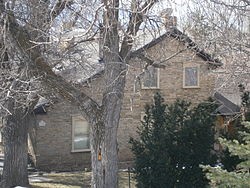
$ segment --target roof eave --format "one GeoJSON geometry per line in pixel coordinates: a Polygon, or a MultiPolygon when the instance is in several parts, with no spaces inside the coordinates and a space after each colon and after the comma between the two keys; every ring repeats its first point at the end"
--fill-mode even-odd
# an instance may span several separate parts
{"type": "Polygon", "coordinates": [[[192,41],[192,39],[178,29],[176,28],[174,28],[169,31],[168,31],[164,34],[160,36],[154,40],[140,48],[132,52],[130,56],[132,59],[132,57],[136,57],[136,54],[140,53],[147,49],[152,47],[167,37],[172,37],[179,41],[184,42],[188,44],[187,47],[188,48],[195,51],[197,56],[201,57],[204,60],[211,65],[217,67],[222,66],[223,64],[219,59],[215,59],[209,54],[200,49],[196,43],[192,41]]]}

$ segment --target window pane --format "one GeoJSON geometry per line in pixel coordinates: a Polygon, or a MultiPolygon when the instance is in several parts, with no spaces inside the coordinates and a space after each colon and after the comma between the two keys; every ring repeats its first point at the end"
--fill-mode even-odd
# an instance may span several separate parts
{"type": "Polygon", "coordinates": [[[74,139],[74,150],[89,149],[89,140],[88,136],[84,135],[78,135],[80,136],[75,136],[74,139]]]}
{"type": "Polygon", "coordinates": [[[147,88],[153,87],[157,87],[158,77],[157,73],[158,73],[157,69],[153,67],[149,67],[151,68],[148,68],[148,70],[145,70],[143,78],[143,87],[149,87],[147,88]]]}
{"type": "Polygon", "coordinates": [[[82,120],[78,119],[80,120],[76,120],[74,121],[75,125],[74,124],[75,129],[75,133],[84,133],[82,134],[86,133],[84,134],[88,133],[88,123],[86,121],[82,120]]]}
{"type": "Polygon", "coordinates": [[[198,86],[198,67],[185,67],[185,86],[198,86]]]}
{"type": "Polygon", "coordinates": [[[74,123],[73,128],[74,128],[73,133],[73,148],[74,150],[89,149],[89,128],[87,122],[83,120],[79,119],[80,120],[74,120],[73,123],[74,123]]]}

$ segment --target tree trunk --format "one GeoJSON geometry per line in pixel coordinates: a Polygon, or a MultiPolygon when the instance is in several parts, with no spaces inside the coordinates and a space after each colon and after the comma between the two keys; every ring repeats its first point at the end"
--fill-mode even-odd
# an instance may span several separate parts
{"type": "Polygon", "coordinates": [[[92,171],[91,187],[94,188],[103,188],[104,186],[104,181],[102,163],[102,152],[101,147],[103,143],[103,124],[101,124],[97,125],[91,126],[90,134],[91,152],[92,171]]]}
{"type": "Polygon", "coordinates": [[[119,122],[125,84],[125,78],[126,72],[125,65],[121,62],[113,62],[111,63],[107,63],[106,73],[106,85],[107,85],[103,100],[103,121],[98,123],[102,125],[95,125],[91,126],[90,137],[91,142],[92,176],[92,188],[118,188],[118,153],[117,134],[119,122]]]}
{"type": "Polygon", "coordinates": [[[4,152],[4,158],[3,175],[1,185],[1,187],[7,188],[11,188],[17,186],[21,186],[28,187],[29,183],[28,178],[27,164],[28,150],[28,146],[27,139],[28,135],[29,117],[30,115],[21,109],[15,109],[12,115],[8,115],[8,116],[4,118],[3,125],[3,130],[4,152]]]}
{"type": "Polygon", "coordinates": [[[126,70],[126,64],[121,59],[119,55],[119,36],[118,32],[119,18],[119,0],[104,0],[104,5],[109,5],[104,13],[104,25],[105,27],[103,33],[103,56],[105,68],[105,90],[103,94],[103,102],[102,100],[103,108],[104,136],[104,141],[102,149],[104,153],[103,154],[102,164],[103,166],[104,188],[118,188],[118,155],[117,132],[119,123],[125,84],[126,70]]]}
{"type": "Polygon", "coordinates": [[[125,65],[121,62],[107,62],[106,74],[107,86],[103,101],[104,111],[103,115],[105,128],[104,134],[104,138],[103,151],[104,149],[103,162],[102,160],[104,171],[104,188],[114,188],[118,187],[118,155],[117,132],[119,123],[123,97],[124,93],[125,81],[125,74],[126,72],[124,67],[125,65]]]}

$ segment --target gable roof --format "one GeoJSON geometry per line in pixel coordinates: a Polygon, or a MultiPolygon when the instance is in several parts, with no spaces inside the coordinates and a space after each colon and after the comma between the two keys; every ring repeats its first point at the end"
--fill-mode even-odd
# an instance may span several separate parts
{"type": "MultiPolygon", "coordinates": [[[[216,67],[224,65],[223,64],[220,60],[212,58],[211,54],[206,53],[205,51],[200,49],[196,43],[192,41],[192,39],[182,32],[176,28],[175,27],[170,30],[166,32],[162,35],[143,46],[136,50],[131,52],[130,56],[130,58],[137,57],[138,57],[138,54],[142,54],[145,50],[152,47],[157,44],[163,40],[168,37],[172,37],[184,43],[186,46],[188,48],[195,51],[197,56],[201,57],[203,60],[212,65],[216,67]]],[[[82,83],[86,83],[93,79],[95,79],[97,78],[105,72],[103,71],[105,70],[101,69],[91,76],[85,79],[82,83]]],[[[102,59],[98,61],[101,61],[103,64],[102,59]]]]}
{"type": "MultiPolygon", "coordinates": [[[[188,49],[192,50],[207,63],[215,68],[222,65],[222,64],[218,59],[214,59],[211,55],[200,49],[196,43],[191,40],[188,36],[176,28],[174,27],[167,31],[162,35],[154,39],[149,42],[151,37],[146,37],[146,40],[138,40],[140,41],[137,46],[138,48],[131,52],[129,56],[128,60],[134,57],[138,57],[144,59],[144,60],[148,60],[143,53],[145,50],[156,45],[163,40],[168,37],[171,37],[183,43],[188,49]]],[[[103,60],[101,59],[98,60],[98,48],[95,43],[94,48],[96,50],[90,50],[89,54],[91,58],[91,70],[90,68],[87,75],[86,72],[86,66],[79,65],[77,68],[74,65],[71,69],[67,69],[63,71],[59,71],[58,74],[60,74],[66,79],[76,84],[85,84],[97,78],[98,78],[104,73],[103,60]]],[[[79,45],[82,49],[79,51],[85,51],[83,50],[87,47],[85,46],[79,45]]],[[[95,42],[97,41],[93,41],[91,42],[95,42]]]]}
{"type": "Polygon", "coordinates": [[[136,50],[131,53],[131,57],[136,57],[138,53],[139,54],[142,53],[147,49],[152,47],[157,44],[163,40],[168,37],[172,37],[181,42],[185,44],[186,47],[190,49],[195,51],[197,56],[201,57],[202,59],[206,61],[210,64],[212,65],[219,66],[223,65],[221,61],[212,57],[211,54],[206,53],[204,50],[200,49],[196,43],[189,37],[185,34],[176,28],[175,27],[170,30],[164,33],[164,34],[157,38],[151,41],[151,42],[136,50]]]}
{"type": "Polygon", "coordinates": [[[219,93],[217,92],[215,92],[214,97],[220,104],[220,105],[215,111],[213,114],[228,115],[235,115],[241,113],[241,111],[240,107],[235,104],[219,93]]]}

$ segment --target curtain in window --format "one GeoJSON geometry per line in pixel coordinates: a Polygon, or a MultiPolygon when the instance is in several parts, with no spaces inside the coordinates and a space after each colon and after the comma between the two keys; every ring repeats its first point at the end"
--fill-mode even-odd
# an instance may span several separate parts
{"type": "Polygon", "coordinates": [[[157,73],[158,73],[157,69],[153,67],[151,67],[146,70],[145,71],[143,77],[143,87],[150,88],[156,88],[158,83],[158,77],[157,73]]]}
{"type": "Polygon", "coordinates": [[[185,67],[185,86],[198,86],[198,67],[185,67]]]}

